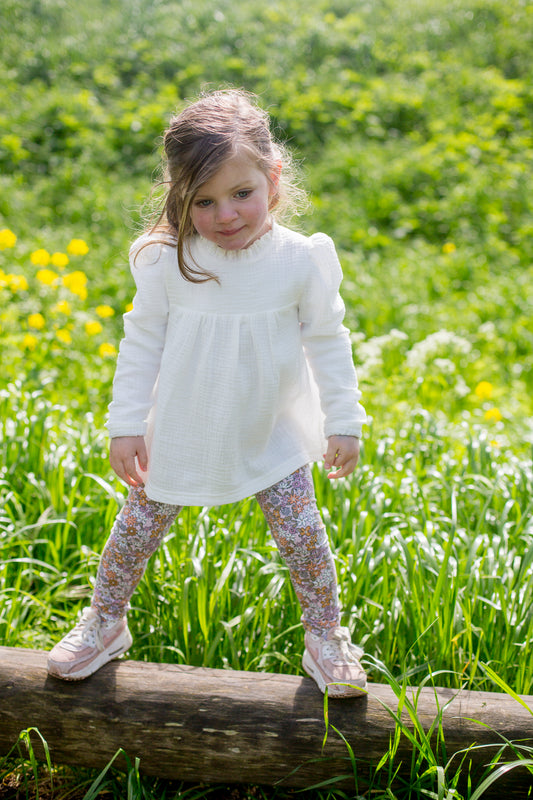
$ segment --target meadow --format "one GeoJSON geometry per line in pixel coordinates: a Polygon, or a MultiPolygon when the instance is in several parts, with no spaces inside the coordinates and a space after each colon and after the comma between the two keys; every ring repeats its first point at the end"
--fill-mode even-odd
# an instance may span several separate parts
{"type": "MultiPolygon", "coordinates": [[[[128,244],[141,228],[157,173],[160,136],[171,113],[203,88],[234,85],[256,92],[273,117],[276,133],[292,150],[310,203],[292,223],[305,232],[323,230],[334,238],[344,268],[343,295],[369,424],[364,433],[360,466],[352,478],[329,483],[320,464],[313,467],[318,500],[334,546],[344,612],[344,622],[364,648],[370,681],[441,685],[533,695],[533,583],[532,458],[533,366],[533,203],[530,189],[533,158],[533,5],[527,0],[452,0],[444,6],[437,0],[316,0],[236,4],[223,0],[93,0],[3,0],[0,105],[0,645],[48,649],[70,628],[77,612],[87,604],[101,548],[126,491],[109,468],[104,423],[124,314],[133,295],[127,261],[128,244]]],[[[296,600],[256,502],[250,499],[230,507],[186,510],[151,563],[131,608],[132,659],[299,674],[303,639],[296,600]]],[[[0,797],[34,797],[200,798],[230,796],[223,787],[172,786],[109,770],[104,777],[50,768],[15,756],[0,762],[0,797]]],[[[371,787],[354,783],[355,796],[398,799],[430,797],[477,800],[498,770],[497,760],[465,790],[458,763],[451,764],[421,736],[409,786],[397,786],[382,768],[371,787]]],[[[287,797],[281,790],[252,787],[234,791],[233,797],[287,797]]],[[[343,793],[326,787],[308,797],[344,797],[343,793]]],[[[527,760],[532,750],[524,746],[514,756],[527,760]]]]}

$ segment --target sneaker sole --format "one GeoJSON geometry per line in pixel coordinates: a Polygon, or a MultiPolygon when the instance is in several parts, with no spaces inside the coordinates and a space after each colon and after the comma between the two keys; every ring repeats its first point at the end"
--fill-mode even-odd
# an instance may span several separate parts
{"type": "Polygon", "coordinates": [[[53,677],[68,681],[79,681],[90,676],[107,663],[117,658],[124,653],[130,648],[133,641],[129,630],[127,627],[118,638],[113,641],[109,647],[100,653],[92,661],[76,672],[65,674],[61,673],[61,665],[48,661],[48,674],[53,677]]]}
{"type": "Polygon", "coordinates": [[[334,698],[339,698],[364,696],[368,693],[364,690],[366,686],[366,679],[363,686],[348,684],[344,684],[326,683],[324,677],[309,653],[306,648],[303,655],[302,664],[304,669],[311,678],[315,681],[322,693],[328,690],[328,696],[334,698]]]}

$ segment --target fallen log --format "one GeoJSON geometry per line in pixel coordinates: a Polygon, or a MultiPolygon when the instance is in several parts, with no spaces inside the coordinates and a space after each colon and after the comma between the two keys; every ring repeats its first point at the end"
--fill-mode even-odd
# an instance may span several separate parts
{"type": "MultiPolygon", "coordinates": [[[[141,773],[171,779],[210,783],[242,783],[306,787],[344,775],[337,787],[354,789],[354,776],[345,739],[356,756],[359,788],[387,751],[396,731],[394,716],[399,712],[406,729],[414,730],[407,712],[400,708],[397,697],[388,685],[369,684],[367,697],[328,701],[329,730],[324,748],[325,725],[323,697],[311,679],[279,674],[256,673],[129,661],[111,662],[86,681],[71,683],[59,681],[46,675],[46,653],[26,649],[0,647],[0,753],[7,754],[24,728],[36,727],[47,742],[54,763],[103,768],[121,747],[131,760],[139,756],[141,773]]],[[[504,738],[533,746],[533,714],[507,694],[426,688],[408,690],[411,702],[416,698],[417,718],[427,732],[440,714],[447,760],[455,753],[459,767],[462,750],[473,745],[500,745],[504,738]]],[[[526,797],[533,776],[522,766],[509,772],[496,786],[498,796],[526,797]]],[[[395,760],[400,775],[409,776],[413,745],[405,735],[401,735],[395,760]]],[[[472,770],[490,761],[497,748],[482,748],[469,751],[472,770]]],[[[533,696],[523,700],[533,708],[533,696]]],[[[39,740],[34,745],[39,756],[39,740]]]]}

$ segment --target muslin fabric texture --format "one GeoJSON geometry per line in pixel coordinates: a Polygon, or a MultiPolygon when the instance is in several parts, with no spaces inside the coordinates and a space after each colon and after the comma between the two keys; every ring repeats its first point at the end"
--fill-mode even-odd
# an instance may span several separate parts
{"type": "Polygon", "coordinates": [[[332,240],[321,232],[308,237],[274,223],[271,230],[245,250],[227,251],[196,235],[188,243],[187,260],[218,276],[218,282],[193,283],[180,276],[175,247],[158,242],[155,234],[141,236],[130,249],[130,264],[136,287],[132,310],[124,316],[124,337],[120,346],[107,427],[111,437],[145,435],[150,464],[145,477],[145,492],[151,500],[182,505],[218,505],[242,499],[270,486],[307,463],[322,459],[328,435],[339,434],[360,436],[365,417],[352,356],[349,333],[343,323],[345,308],[339,293],[342,272],[332,240]]]}

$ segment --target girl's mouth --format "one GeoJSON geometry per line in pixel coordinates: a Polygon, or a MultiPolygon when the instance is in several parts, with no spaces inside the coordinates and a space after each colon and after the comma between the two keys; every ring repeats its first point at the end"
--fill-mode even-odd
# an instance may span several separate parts
{"type": "Polygon", "coordinates": [[[238,233],[242,230],[242,226],[241,228],[228,230],[220,230],[218,233],[223,236],[227,236],[229,237],[234,235],[238,233]]]}

